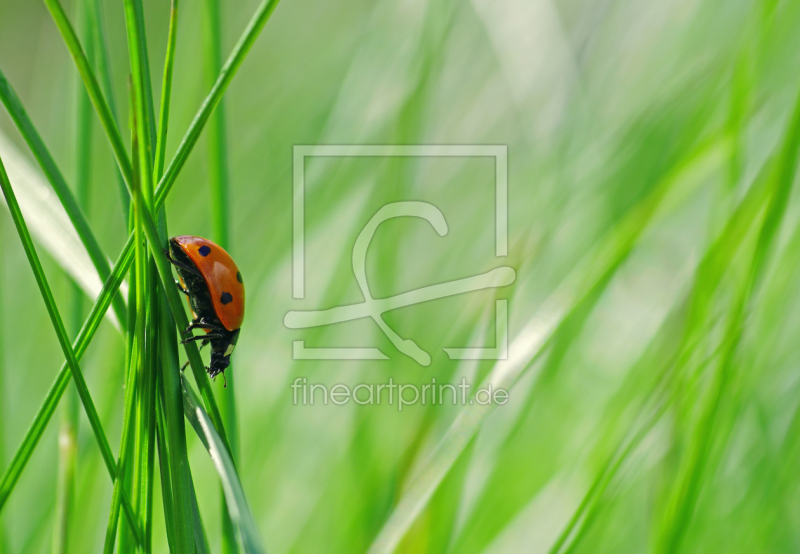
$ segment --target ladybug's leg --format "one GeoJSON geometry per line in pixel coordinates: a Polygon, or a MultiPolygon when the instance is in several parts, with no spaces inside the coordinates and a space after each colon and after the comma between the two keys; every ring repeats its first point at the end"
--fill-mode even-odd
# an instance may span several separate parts
{"type": "Polygon", "coordinates": [[[163,250],[169,262],[181,269],[197,276],[198,277],[202,277],[199,271],[194,267],[183,263],[174,259],[169,251],[165,249],[163,250]]]}
{"type": "Polygon", "coordinates": [[[225,335],[221,333],[210,333],[206,335],[193,336],[182,340],[181,343],[183,344],[194,341],[201,340],[220,339],[225,338],[225,335]]]}
{"type": "MultiPolygon", "coordinates": [[[[197,349],[201,351],[204,347],[210,343],[210,341],[206,340],[204,340],[201,344],[201,346],[197,349]]],[[[190,363],[188,359],[183,365],[180,370],[182,373],[190,363]]]]}
{"type": "Polygon", "coordinates": [[[191,333],[193,329],[197,328],[204,329],[209,329],[209,330],[222,332],[224,329],[220,326],[206,321],[205,318],[199,318],[191,321],[188,327],[184,330],[183,334],[187,334],[191,333]]]}
{"type": "Polygon", "coordinates": [[[179,291],[186,295],[186,296],[190,296],[190,294],[188,290],[181,284],[179,280],[175,280],[175,283],[179,291]]]}

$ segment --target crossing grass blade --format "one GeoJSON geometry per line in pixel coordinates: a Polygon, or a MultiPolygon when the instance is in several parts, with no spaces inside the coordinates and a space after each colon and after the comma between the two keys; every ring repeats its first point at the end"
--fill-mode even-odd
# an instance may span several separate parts
{"type": "MultiPolygon", "coordinates": [[[[108,106],[111,117],[114,122],[118,121],[114,97],[114,90],[111,82],[107,35],[105,29],[104,14],[101,0],[92,0],[92,9],[88,9],[89,26],[94,34],[92,41],[97,53],[97,72],[108,106]]],[[[115,174],[121,201],[122,211],[126,231],[129,223],[130,197],[128,189],[119,168],[115,167],[115,174]]]]}
{"type": "MultiPolygon", "coordinates": [[[[189,322],[175,286],[171,268],[164,252],[166,244],[160,237],[152,218],[146,210],[141,210],[142,221],[149,248],[157,266],[163,290],[166,294],[168,303],[178,329],[183,330],[189,326],[189,322]]],[[[196,381],[200,388],[203,401],[226,447],[230,452],[230,447],[216,401],[206,371],[195,342],[191,341],[183,343],[196,381]]],[[[141,191],[136,190],[134,195],[141,196],[141,191]]],[[[141,202],[145,202],[142,197],[141,202]]]]}
{"type": "Polygon", "coordinates": [[[188,158],[209,118],[220,101],[227,88],[280,0],[263,0],[248,24],[222,68],[210,92],[206,97],[184,136],[176,152],[159,183],[156,193],[156,204],[160,205],[174,184],[176,178],[188,158]]]}
{"type": "Polygon", "coordinates": [[[98,83],[85,52],[63,8],[58,0],[45,0],[46,5],[71,55],[84,82],[88,94],[107,136],[121,173],[124,180],[130,190],[132,179],[132,166],[127,154],[126,149],[112,112],[98,83]]]}
{"type": "MultiPolygon", "coordinates": [[[[55,380],[37,413],[21,444],[0,481],[0,510],[6,502],[37,445],[71,379],[71,373],[66,361],[62,366],[55,380]]],[[[117,292],[132,261],[132,238],[122,252],[96,300],[73,345],[76,359],[80,360],[84,354],[111,303],[111,299],[117,292]]]]}
{"type": "MultiPolygon", "coordinates": [[[[75,513],[73,507],[75,492],[75,472],[77,464],[77,449],[79,418],[79,400],[74,389],[68,391],[62,407],[61,427],[59,431],[59,473],[56,495],[56,522],[54,528],[53,554],[67,553],[69,548],[70,529],[75,526],[72,522],[75,513]]],[[[91,108],[88,98],[79,85],[76,92],[76,148],[75,195],[81,209],[87,214],[91,172],[91,147],[92,131],[91,108]]],[[[83,318],[84,296],[78,285],[72,284],[71,303],[69,307],[70,334],[74,336],[78,334],[83,318]]],[[[81,28],[87,39],[87,54],[91,57],[93,49],[93,33],[88,25],[90,8],[87,1],[81,1],[78,6],[81,17],[81,28]]]]}
{"type": "Polygon", "coordinates": [[[181,378],[185,416],[192,426],[211,457],[221,481],[222,487],[227,501],[226,505],[231,519],[238,531],[237,537],[244,552],[248,554],[257,554],[265,552],[261,542],[233,461],[224,442],[217,432],[215,427],[185,376],[181,378]]]}
{"type": "MultiPolygon", "coordinates": [[[[110,270],[108,261],[90,227],[81,209],[56,163],[29,117],[16,93],[6,79],[5,75],[0,70],[0,98],[17,127],[56,193],[90,257],[102,281],[108,277],[110,270]]],[[[124,333],[126,319],[125,315],[126,311],[122,298],[114,298],[112,305],[121,327],[124,333]]]]}
{"type": "MultiPolygon", "coordinates": [[[[118,476],[117,468],[93,401],[87,387],[78,363],[77,357],[69,341],[63,322],[57,308],[51,291],[15,196],[1,160],[0,161],[0,184],[19,235],[49,314],[50,318],[79,394],[102,454],[105,463],[112,480],[118,476]]],[[[128,498],[124,496],[123,503],[126,507],[126,514],[129,518],[137,541],[141,541],[141,534],[140,527],[135,517],[128,498]]],[[[2,505],[7,497],[0,492],[0,505],[2,505]]]]}

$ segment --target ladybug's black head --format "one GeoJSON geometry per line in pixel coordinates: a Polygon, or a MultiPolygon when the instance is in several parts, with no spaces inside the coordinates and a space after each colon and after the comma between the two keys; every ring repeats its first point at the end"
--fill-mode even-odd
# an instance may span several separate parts
{"type": "Polygon", "coordinates": [[[223,372],[230,364],[230,355],[225,355],[224,351],[220,350],[213,350],[212,348],[210,363],[208,370],[209,375],[213,378],[218,374],[223,372]]]}

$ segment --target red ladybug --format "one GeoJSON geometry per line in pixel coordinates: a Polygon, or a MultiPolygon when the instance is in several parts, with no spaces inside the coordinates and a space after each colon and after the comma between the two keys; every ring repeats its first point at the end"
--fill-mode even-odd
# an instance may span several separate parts
{"type": "Polygon", "coordinates": [[[183,334],[190,334],[194,328],[203,329],[207,334],[189,337],[181,342],[202,340],[202,345],[210,343],[212,348],[210,365],[207,369],[211,378],[223,372],[230,365],[230,356],[236,345],[244,315],[245,291],[241,274],[232,258],[223,248],[208,240],[197,236],[178,236],[170,239],[170,251],[166,253],[169,261],[175,265],[181,280],[175,284],[187,295],[194,318],[183,334]]]}

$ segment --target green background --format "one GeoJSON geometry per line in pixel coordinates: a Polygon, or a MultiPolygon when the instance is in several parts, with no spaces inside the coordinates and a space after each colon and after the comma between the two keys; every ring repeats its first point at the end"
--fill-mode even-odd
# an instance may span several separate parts
{"type": "MultiPolygon", "coordinates": [[[[230,181],[230,248],[247,286],[247,314],[234,358],[235,392],[214,383],[216,395],[235,394],[240,427],[239,473],[263,541],[271,553],[364,552],[398,512],[399,501],[441,461],[450,471],[403,536],[398,552],[497,553],[548,552],[576,512],[581,517],[563,547],[580,552],[796,552],[800,547],[798,374],[800,223],[796,194],[783,205],[776,200],[794,181],[793,106],[798,95],[800,3],[792,1],[517,0],[332,2],[282,1],[225,95],[230,181]],[[443,238],[418,219],[392,220],[377,230],[366,265],[373,296],[382,297],[508,265],[517,271],[514,285],[407,307],[386,315],[388,325],[432,354],[432,366],[422,367],[400,354],[369,319],[301,332],[285,328],[283,318],[288,310],[326,308],[363,300],[351,271],[352,244],[367,219],[384,204],[400,200],[430,201],[443,211],[451,231],[443,238]],[[465,406],[294,406],[290,384],[297,376],[319,383],[445,382],[465,376],[474,384],[505,366],[520,368],[508,402],[468,429],[474,437],[450,467],[438,447],[465,406]],[[298,144],[500,144],[509,146],[509,256],[493,257],[493,165],[489,159],[323,159],[306,162],[306,299],[292,300],[292,146],[298,144]],[[492,344],[494,298],[509,298],[511,362],[459,363],[448,360],[441,347],[492,344]],[[377,346],[391,359],[383,362],[292,361],[292,340],[306,340],[306,346],[377,346]],[[764,240],[764,221],[779,225],[773,239],[764,240]]],[[[8,465],[63,359],[7,211],[0,213],[0,468],[8,465]]],[[[0,1],[0,64],[70,183],[74,185],[77,72],[45,6],[39,2],[0,1]]],[[[57,422],[52,422],[0,517],[7,552],[51,551],[58,461],[57,422]]],[[[208,90],[202,59],[203,9],[185,0],[181,6],[167,156],[169,160],[208,90]]],[[[71,551],[101,550],[112,489],[82,411],[71,551]]],[[[118,446],[123,411],[124,339],[105,322],[81,364],[113,448],[118,446]]],[[[115,259],[126,237],[111,151],[99,125],[95,125],[88,217],[106,255],[115,259]]],[[[201,138],[166,204],[170,233],[211,237],[207,146],[201,138]]],[[[189,432],[189,459],[212,552],[220,542],[218,477],[201,443],[189,432]]],[[[121,2],[105,2],[116,104],[126,107],[128,58],[121,2]]],[[[145,2],[154,88],[158,96],[169,17],[169,2],[145,2]]],[[[256,7],[251,1],[222,3],[223,56],[227,55],[256,7]]],[[[69,304],[70,282],[53,258],[38,248],[60,307],[69,304]]],[[[0,109],[0,130],[29,155],[10,118],[0,109]]],[[[154,552],[167,549],[162,517],[155,517],[154,552]]]]}

